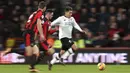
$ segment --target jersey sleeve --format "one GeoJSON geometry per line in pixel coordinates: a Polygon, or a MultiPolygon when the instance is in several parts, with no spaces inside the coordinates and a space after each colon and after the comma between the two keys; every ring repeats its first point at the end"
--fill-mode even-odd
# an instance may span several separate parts
{"type": "Polygon", "coordinates": [[[52,34],[58,30],[50,28],[49,33],[50,34],[52,34]]]}
{"type": "Polygon", "coordinates": [[[42,12],[41,11],[37,13],[37,18],[41,18],[42,16],[42,12]]]}
{"type": "Polygon", "coordinates": [[[81,32],[83,32],[83,31],[77,23],[74,18],[72,18],[73,20],[73,24],[74,28],[75,28],[81,32]]]}
{"type": "Polygon", "coordinates": [[[61,17],[58,18],[51,23],[51,26],[55,26],[60,24],[61,22],[61,17]]]}

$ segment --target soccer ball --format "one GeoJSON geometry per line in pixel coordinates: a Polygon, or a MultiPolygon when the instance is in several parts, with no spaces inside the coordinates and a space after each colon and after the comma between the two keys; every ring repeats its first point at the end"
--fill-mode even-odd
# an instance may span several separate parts
{"type": "Polygon", "coordinates": [[[105,69],[105,64],[103,63],[98,63],[97,68],[98,66],[98,69],[102,71],[103,70],[105,69]]]}

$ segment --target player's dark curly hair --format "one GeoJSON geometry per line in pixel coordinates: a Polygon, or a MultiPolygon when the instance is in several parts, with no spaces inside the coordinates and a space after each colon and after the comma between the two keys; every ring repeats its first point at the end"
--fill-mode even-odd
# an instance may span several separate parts
{"type": "Polygon", "coordinates": [[[69,6],[67,6],[64,8],[64,12],[70,11],[74,9],[73,8],[69,6]]]}
{"type": "Polygon", "coordinates": [[[54,12],[54,10],[52,9],[47,9],[45,12],[45,14],[54,12]]]}

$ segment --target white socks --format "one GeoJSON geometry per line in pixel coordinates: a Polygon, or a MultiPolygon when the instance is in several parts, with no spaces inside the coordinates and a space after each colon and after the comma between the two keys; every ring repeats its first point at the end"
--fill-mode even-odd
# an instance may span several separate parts
{"type": "Polygon", "coordinates": [[[72,48],[68,49],[61,57],[61,58],[66,59],[72,54],[74,53],[72,49],[72,48]]]}
{"type": "Polygon", "coordinates": [[[59,54],[57,54],[56,57],[55,57],[51,60],[50,64],[52,64],[56,63],[56,60],[57,62],[60,58],[59,59],[59,54]]]}
{"type": "Polygon", "coordinates": [[[60,58],[59,55],[60,54],[55,55],[57,56],[55,57],[51,60],[50,64],[54,64],[55,63],[61,58],[66,59],[72,54],[74,53],[72,49],[73,48],[69,48],[63,55],[62,54],[60,58]]]}

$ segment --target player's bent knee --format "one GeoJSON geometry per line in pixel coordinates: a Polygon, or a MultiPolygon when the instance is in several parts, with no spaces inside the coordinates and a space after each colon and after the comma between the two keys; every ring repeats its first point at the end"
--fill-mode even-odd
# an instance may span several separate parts
{"type": "Polygon", "coordinates": [[[37,45],[34,45],[32,49],[34,55],[39,56],[39,49],[37,45]]]}
{"type": "Polygon", "coordinates": [[[32,56],[33,53],[30,51],[26,51],[26,56],[32,56]]]}
{"type": "Polygon", "coordinates": [[[36,53],[32,54],[35,55],[37,57],[41,56],[40,55],[40,53],[36,53]]]}
{"type": "Polygon", "coordinates": [[[51,49],[47,49],[49,50],[47,51],[49,55],[50,55],[54,54],[55,50],[53,48],[49,48],[51,49]]]}
{"type": "Polygon", "coordinates": [[[32,54],[31,53],[27,53],[26,51],[26,56],[32,56],[32,54]]]}
{"type": "Polygon", "coordinates": [[[32,47],[31,46],[27,46],[26,49],[26,56],[31,56],[32,54],[32,47]]]}
{"type": "Polygon", "coordinates": [[[33,51],[33,54],[37,56],[37,58],[40,54],[40,52],[38,51],[33,51]]]}

